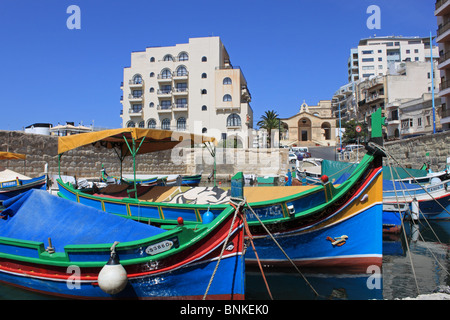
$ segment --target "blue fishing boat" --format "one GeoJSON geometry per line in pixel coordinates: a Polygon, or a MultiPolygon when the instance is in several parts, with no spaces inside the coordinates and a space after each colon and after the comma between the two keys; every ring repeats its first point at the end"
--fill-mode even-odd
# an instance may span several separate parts
{"type": "MultiPolygon", "coordinates": [[[[0,181],[0,205],[4,201],[31,189],[46,189],[47,181],[47,176],[43,175],[35,178],[18,178],[19,175],[12,171],[2,168],[4,170],[0,169],[0,176],[4,176],[0,181]]],[[[26,160],[26,155],[22,154],[7,152],[0,152],[0,160],[26,160]]]]}
{"type": "Polygon", "coordinates": [[[407,206],[409,211],[412,211],[412,204],[414,199],[416,199],[418,203],[418,219],[450,219],[450,192],[449,188],[450,180],[440,181],[438,178],[436,182],[427,185],[413,184],[402,182],[385,180],[383,184],[383,203],[387,205],[398,204],[402,204],[407,206]]]}
{"type": "Polygon", "coordinates": [[[52,195],[43,190],[31,190],[5,202],[5,209],[0,220],[0,282],[32,291],[60,297],[87,299],[244,299],[245,277],[242,218],[241,213],[229,205],[210,223],[191,225],[179,219],[177,225],[160,228],[120,217],[52,195]]]}
{"type": "MultiPolygon", "coordinates": [[[[384,154],[377,146],[382,145],[381,130],[381,109],[372,115],[372,135],[373,143],[368,148],[368,152],[357,167],[345,182],[336,186],[323,177],[321,185],[289,187],[279,186],[255,187],[244,187],[244,174],[237,173],[232,180],[232,192],[229,200],[235,207],[242,206],[246,213],[246,223],[249,231],[248,238],[253,241],[257,252],[247,250],[245,263],[254,264],[260,262],[266,265],[286,266],[293,263],[300,266],[345,268],[346,272],[350,269],[357,271],[365,270],[370,265],[382,266],[382,158],[384,154]],[[277,240],[283,249],[276,245],[277,240]]],[[[206,211],[213,218],[225,209],[227,203],[171,203],[163,200],[171,190],[166,190],[166,195],[148,197],[141,199],[137,197],[117,198],[83,193],[58,180],[60,196],[75,201],[109,212],[152,224],[175,223],[177,216],[193,223],[203,223],[206,211]]],[[[75,137],[60,137],[62,146],[75,145],[72,141],[75,137]]],[[[129,145],[144,144],[137,139],[130,141],[129,145]]],[[[61,153],[71,149],[60,148],[61,153]]],[[[84,142],[88,141],[86,133],[83,138],[84,142]]],[[[120,136],[121,140],[126,140],[126,136],[120,136]]],[[[188,192],[194,192],[195,188],[188,192]]]]}

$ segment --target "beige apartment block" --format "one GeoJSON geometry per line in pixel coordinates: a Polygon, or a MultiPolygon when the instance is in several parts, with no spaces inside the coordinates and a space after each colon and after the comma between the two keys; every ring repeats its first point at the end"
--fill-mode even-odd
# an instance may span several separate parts
{"type": "Polygon", "coordinates": [[[438,0],[435,4],[435,15],[437,18],[437,22],[438,26],[436,39],[435,40],[439,46],[439,51],[440,55],[438,68],[440,69],[441,82],[439,95],[442,99],[442,107],[440,116],[441,118],[442,130],[450,130],[450,109],[448,105],[448,101],[450,96],[450,0],[438,0]]]}
{"type": "MultiPolygon", "coordinates": [[[[370,124],[370,115],[380,107],[384,115],[387,119],[387,126],[385,130],[385,138],[399,138],[401,135],[402,110],[410,110],[411,109],[401,108],[403,104],[411,100],[423,98],[423,94],[432,94],[431,62],[403,62],[394,65],[389,71],[387,75],[373,77],[358,83],[356,93],[358,104],[358,120],[370,124]]],[[[435,94],[438,90],[440,80],[436,75],[437,67],[437,63],[435,60],[433,73],[434,79],[435,94]]],[[[435,107],[440,108],[440,104],[435,107]]],[[[407,130],[403,130],[406,135],[407,130]]]]}
{"type": "Polygon", "coordinates": [[[219,140],[235,140],[234,145],[248,147],[251,140],[249,132],[253,127],[253,112],[250,105],[251,97],[244,74],[240,68],[232,65],[227,51],[219,37],[204,37],[200,38],[190,38],[188,43],[162,47],[148,47],[143,51],[131,52],[131,66],[124,68],[122,89],[123,93],[121,101],[123,109],[121,114],[123,127],[131,127],[154,128],[203,134],[215,137],[219,140]]]}

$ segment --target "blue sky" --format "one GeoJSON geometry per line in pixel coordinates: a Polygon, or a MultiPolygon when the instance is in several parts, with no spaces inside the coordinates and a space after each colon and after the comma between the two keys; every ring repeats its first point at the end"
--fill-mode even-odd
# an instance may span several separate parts
{"type": "Polygon", "coordinates": [[[150,46],[170,46],[180,43],[187,43],[190,37],[220,36],[231,58],[233,65],[241,67],[247,80],[252,97],[255,125],[265,110],[276,110],[282,118],[296,114],[303,100],[313,106],[320,100],[328,100],[339,87],[347,83],[347,61],[351,48],[357,46],[360,39],[376,35],[429,36],[430,30],[435,36],[437,27],[434,11],[435,0],[271,0],[226,0],[172,0],[168,1],[140,0],[128,1],[118,0],[0,0],[0,97],[1,113],[0,130],[18,130],[35,122],[62,123],[69,121],[108,128],[121,127],[120,85],[124,67],[130,66],[131,51],[141,51],[150,46]],[[70,15],[66,11],[71,4],[81,8],[81,30],[69,30],[65,24],[70,15]],[[365,12],[370,5],[378,5],[381,11],[381,29],[367,29],[366,22],[370,15],[365,12]]]}

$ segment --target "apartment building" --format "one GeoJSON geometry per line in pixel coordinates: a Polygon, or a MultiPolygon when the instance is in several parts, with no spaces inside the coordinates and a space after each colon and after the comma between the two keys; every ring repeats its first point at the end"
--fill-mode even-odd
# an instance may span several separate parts
{"type": "Polygon", "coordinates": [[[437,18],[438,29],[437,30],[437,36],[435,40],[438,44],[440,57],[438,67],[440,71],[441,82],[439,95],[442,100],[442,107],[440,116],[441,118],[442,130],[450,130],[450,108],[448,107],[450,94],[450,0],[438,0],[435,4],[435,15],[437,18]]]}
{"type": "MultiPolygon", "coordinates": [[[[423,62],[430,61],[431,56],[430,47],[430,39],[425,37],[413,37],[390,36],[386,37],[377,37],[361,39],[357,48],[352,48],[348,62],[348,78],[349,82],[366,79],[372,77],[386,74],[390,65],[394,63],[411,61],[414,62],[423,62]]],[[[433,46],[432,52],[434,58],[437,58],[439,53],[438,47],[433,46]]]]}
{"type": "Polygon", "coordinates": [[[234,139],[238,145],[245,147],[251,145],[253,138],[249,138],[248,130],[253,128],[253,112],[250,105],[251,97],[244,74],[240,68],[232,65],[227,51],[219,37],[202,37],[200,38],[190,38],[188,43],[162,47],[148,47],[143,51],[131,52],[131,66],[124,68],[122,85],[123,95],[121,99],[122,107],[122,127],[156,128],[168,130],[185,131],[213,136],[220,140],[227,140],[234,139]]]}
{"type": "MultiPolygon", "coordinates": [[[[413,100],[423,98],[424,94],[429,94],[429,99],[431,104],[432,85],[434,81],[435,93],[435,98],[439,97],[436,93],[439,86],[440,80],[436,75],[437,67],[437,61],[435,61],[433,74],[435,78],[433,82],[431,75],[431,62],[403,62],[392,65],[387,74],[373,77],[359,82],[356,86],[356,99],[358,102],[358,120],[362,122],[370,123],[369,119],[373,112],[380,108],[387,119],[387,126],[385,130],[385,137],[389,139],[396,138],[409,134],[408,130],[403,130],[403,135],[401,134],[402,128],[406,129],[405,125],[401,126],[402,120],[406,117],[409,119],[411,115],[408,110],[416,110],[413,108],[403,108],[403,104],[408,103],[413,100]]],[[[440,110],[440,99],[436,104],[436,110],[440,110]]]]}

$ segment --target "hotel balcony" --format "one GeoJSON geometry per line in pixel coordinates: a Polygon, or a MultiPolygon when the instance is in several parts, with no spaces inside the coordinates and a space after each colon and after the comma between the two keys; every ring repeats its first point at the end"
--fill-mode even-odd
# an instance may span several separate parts
{"type": "Polygon", "coordinates": [[[251,102],[251,95],[247,87],[246,86],[242,86],[241,93],[241,100],[242,100],[248,103],[251,102]]]}
{"type": "Polygon", "coordinates": [[[128,98],[129,102],[142,102],[143,98],[143,97],[142,93],[141,95],[137,95],[129,94],[128,98]]]}
{"type": "Polygon", "coordinates": [[[171,113],[172,109],[172,105],[163,105],[165,106],[158,105],[157,108],[157,112],[160,113],[171,113]]]}
{"type": "Polygon", "coordinates": [[[172,82],[172,76],[170,73],[169,75],[163,74],[158,74],[157,77],[159,83],[170,82],[172,82]]]}
{"type": "Polygon", "coordinates": [[[217,112],[218,111],[227,112],[227,111],[232,112],[234,111],[239,112],[241,111],[241,106],[239,105],[233,105],[229,104],[231,105],[216,106],[215,108],[217,112]]]}
{"type": "Polygon", "coordinates": [[[172,110],[175,112],[188,111],[188,104],[182,103],[175,103],[172,110]]]}
{"type": "Polygon", "coordinates": [[[387,118],[386,121],[388,126],[391,125],[393,125],[398,126],[400,123],[400,119],[399,121],[398,117],[396,118],[387,118]]]}
{"type": "Polygon", "coordinates": [[[450,80],[441,81],[441,82],[439,86],[439,96],[441,97],[445,97],[450,95],[450,80]]]}
{"type": "Polygon", "coordinates": [[[439,58],[439,60],[438,69],[442,70],[445,69],[450,68],[450,51],[442,54],[439,58]]]}
{"type": "Polygon", "coordinates": [[[184,72],[180,73],[174,72],[172,75],[174,81],[185,80],[189,79],[188,78],[188,74],[189,74],[188,72],[184,72]]]}
{"type": "Polygon", "coordinates": [[[437,16],[443,16],[449,14],[450,14],[450,1],[448,0],[437,0],[435,4],[435,11],[434,15],[437,16]]]}
{"type": "Polygon", "coordinates": [[[128,111],[130,117],[134,116],[138,116],[139,117],[143,115],[143,111],[142,108],[130,108],[128,111]]]}
{"type": "Polygon", "coordinates": [[[446,109],[441,112],[441,116],[440,123],[443,124],[450,123],[450,109],[446,109]]]}
{"type": "Polygon", "coordinates": [[[164,98],[171,97],[172,91],[172,89],[168,90],[162,89],[158,89],[157,92],[157,96],[160,98],[164,98]]]}
{"type": "Polygon", "coordinates": [[[188,95],[188,88],[174,88],[173,93],[174,96],[181,96],[188,95]]]}
{"type": "Polygon", "coordinates": [[[368,94],[366,97],[366,103],[370,103],[375,102],[379,100],[383,100],[385,99],[385,95],[381,93],[376,93],[374,94],[368,94]]]}
{"type": "Polygon", "coordinates": [[[132,88],[142,88],[144,83],[143,82],[142,80],[138,81],[134,80],[129,80],[129,87],[132,88]]]}
{"type": "Polygon", "coordinates": [[[446,22],[444,23],[439,25],[438,29],[437,30],[437,36],[435,40],[438,43],[442,43],[450,41],[450,22],[446,22]]]}

